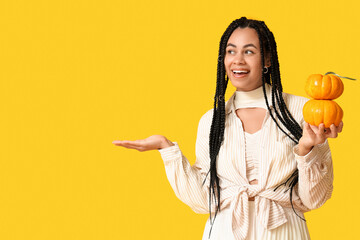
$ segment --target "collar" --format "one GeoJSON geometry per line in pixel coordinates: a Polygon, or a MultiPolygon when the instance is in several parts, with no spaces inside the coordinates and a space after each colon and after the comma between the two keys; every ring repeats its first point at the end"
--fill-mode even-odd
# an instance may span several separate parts
{"type": "MultiPolygon", "coordinates": [[[[265,99],[263,93],[263,88],[261,85],[260,87],[254,90],[249,92],[245,92],[235,91],[233,94],[225,104],[225,110],[226,114],[228,114],[232,112],[235,112],[236,108],[236,105],[239,105],[241,102],[241,105],[249,107],[260,107],[257,105],[262,105],[265,109],[266,107],[267,109],[265,99]],[[262,96],[263,102],[262,104],[260,101],[260,104],[258,99],[261,98],[262,96]],[[235,99],[240,101],[236,104],[235,103],[235,99]],[[238,99],[236,99],[236,96],[238,96],[238,99]]],[[[266,82],[265,86],[267,95],[268,102],[270,109],[273,108],[272,101],[272,86],[266,82]]]]}

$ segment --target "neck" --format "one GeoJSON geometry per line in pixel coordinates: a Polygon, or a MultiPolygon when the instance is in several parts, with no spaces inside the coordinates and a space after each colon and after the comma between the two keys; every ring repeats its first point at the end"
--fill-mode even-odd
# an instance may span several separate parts
{"type": "MultiPolygon", "coordinates": [[[[262,86],[250,91],[236,91],[234,101],[235,109],[242,108],[263,108],[267,109],[262,86]]],[[[268,100],[269,102],[270,100],[270,86],[269,84],[265,84],[268,100]]]]}

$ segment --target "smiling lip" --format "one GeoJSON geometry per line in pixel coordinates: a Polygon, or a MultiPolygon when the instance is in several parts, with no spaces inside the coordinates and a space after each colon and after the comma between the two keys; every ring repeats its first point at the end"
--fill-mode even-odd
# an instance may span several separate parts
{"type": "Polygon", "coordinates": [[[242,78],[246,77],[249,72],[249,71],[248,70],[240,69],[233,69],[232,68],[231,73],[234,78],[242,78]],[[236,70],[248,71],[247,73],[239,75],[235,75],[233,71],[236,70]]]}

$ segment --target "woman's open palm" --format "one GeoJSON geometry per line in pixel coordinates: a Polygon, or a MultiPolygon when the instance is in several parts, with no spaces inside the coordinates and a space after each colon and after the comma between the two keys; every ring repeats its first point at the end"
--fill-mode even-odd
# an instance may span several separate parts
{"type": "Polygon", "coordinates": [[[121,146],[130,149],[135,149],[141,152],[146,151],[152,150],[156,150],[171,146],[174,144],[171,142],[165,137],[161,135],[153,135],[145,139],[135,140],[134,141],[126,140],[120,141],[122,140],[116,140],[112,142],[117,146],[121,146]]]}

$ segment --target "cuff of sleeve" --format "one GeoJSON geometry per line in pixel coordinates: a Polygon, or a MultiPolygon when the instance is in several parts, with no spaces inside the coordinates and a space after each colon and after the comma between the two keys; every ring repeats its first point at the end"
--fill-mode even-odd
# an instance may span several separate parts
{"type": "Polygon", "coordinates": [[[158,149],[165,164],[166,163],[172,161],[173,161],[179,157],[179,156],[182,157],[182,154],[177,142],[171,142],[175,145],[172,146],[160,149],[158,149]]]}
{"type": "Polygon", "coordinates": [[[315,162],[317,154],[318,154],[318,146],[314,146],[311,150],[310,152],[303,156],[298,155],[299,151],[299,145],[295,145],[297,146],[294,146],[293,151],[296,160],[299,166],[308,167],[312,165],[315,162]]]}

